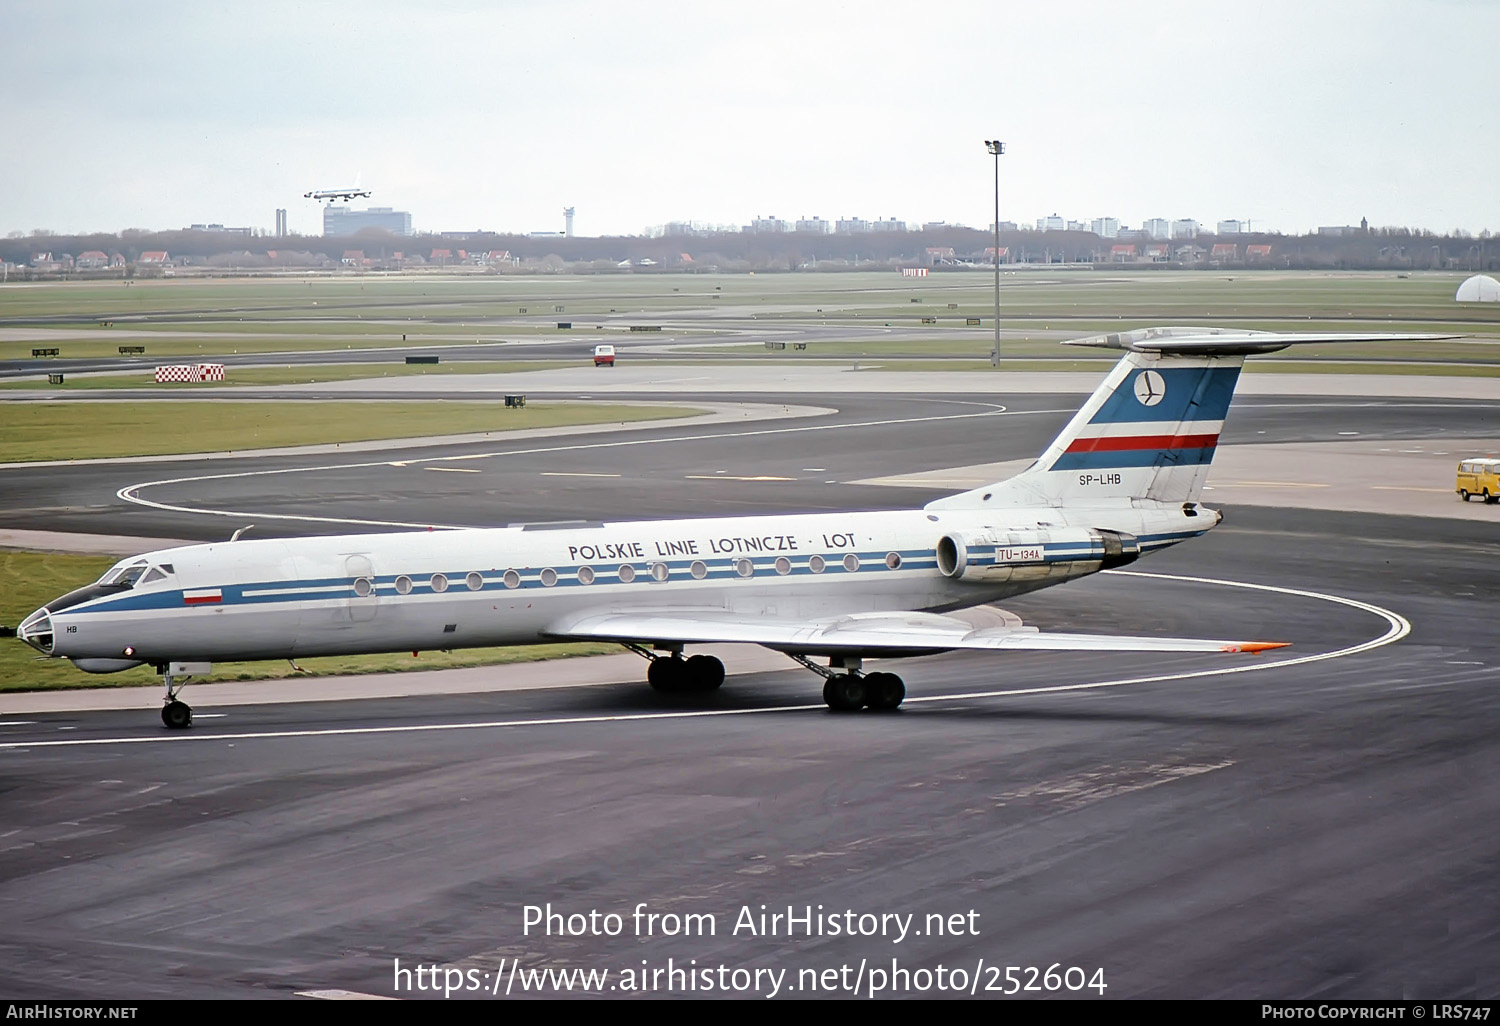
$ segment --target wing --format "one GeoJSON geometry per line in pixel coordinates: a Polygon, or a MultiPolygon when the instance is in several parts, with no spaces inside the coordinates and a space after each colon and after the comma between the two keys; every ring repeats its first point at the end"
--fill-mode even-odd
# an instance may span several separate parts
{"type": "Polygon", "coordinates": [[[659,647],[682,643],[750,643],[800,655],[864,655],[872,658],[930,654],[957,649],[1006,650],[1183,652],[1257,652],[1285,646],[1281,643],[1041,632],[1034,628],[1015,626],[978,627],[957,618],[925,613],[869,613],[808,620],[786,620],[704,609],[584,613],[554,623],[543,633],[555,639],[630,642],[659,647]]]}
{"type": "Polygon", "coordinates": [[[1281,332],[1226,328],[1194,327],[1155,327],[1097,335],[1064,341],[1065,345],[1184,355],[1245,355],[1274,352],[1295,345],[1312,344],[1417,341],[1432,341],[1459,338],[1464,336],[1449,334],[1281,332]]]}

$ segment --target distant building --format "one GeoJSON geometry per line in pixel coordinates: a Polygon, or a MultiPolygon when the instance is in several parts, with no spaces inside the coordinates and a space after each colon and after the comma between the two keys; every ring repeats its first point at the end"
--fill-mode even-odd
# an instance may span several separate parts
{"type": "Polygon", "coordinates": [[[1145,256],[1153,263],[1160,263],[1169,261],[1170,257],[1170,248],[1168,244],[1164,243],[1154,243],[1146,246],[1144,252],[1145,256]]]}
{"type": "Polygon", "coordinates": [[[992,222],[988,228],[989,232],[1002,231],[1017,231],[1019,226],[1015,222],[1007,221],[1000,221],[998,225],[992,222]]]}
{"type": "Polygon", "coordinates": [[[1232,261],[1238,258],[1238,248],[1237,244],[1231,243],[1215,243],[1212,248],[1211,253],[1211,258],[1218,261],[1232,261]]]}
{"type": "Polygon", "coordinates": [[[1159,218],[1150,218],[1143,223],[1142,229],[1150,239],[1167,239],[1171,237],[1171,225],[1167,220],[1159,218]]]}
{"type": "Polygon", "coordinates": [[[752,221],[749,227],[752,233],[780,233],[792,230],[792,224],[773,215],[764,218],[757,216],[752,221]]]}
{"type": "Polygon", "coordinates": [[[1219,235],[1240,234],[1244,232],[1245,228],[1240,220],[1222,220],[1217,223],[1216,234],[1219,235]]]}
{"type": "Polygon", "coordinates": [[[1268,244],[1247,244],[1245,254],[1247,262],[1253,262],[1268,259],[1271,255],[1272,246],[1268,244]]]}
{"type": "Polygon", "coordinates": [[[1475,275],[1462,282],[1455,293],[1455,302],[1500,302],[1500,282],[1488,275],[1475,275]]]}
{"type": "Polygon", "coordinates": [[[1009,247],[1002,246],[998,248],[991,246],[985,248],[984,252],[985,256],[990,263],[995,263],[997,255],[1000,263],[1010,262],[1010,254],[1009,247]]]}
{"type": "Polygon", "coordinates": [[[1067,231],[1073,231],[1086,232],[1091,231],[1091,223],[1077,220],[1067,220],[1067,231]]]}
{"type": "Polygon", "coordinates": [[[409,212],[397,211],[389,207],[373,207],[363,210],[357,210],[337,204],[329,204],[324,207],[323,218],[323,235],[328,236],[346,236],[371,228],[408,236],[412,234],[412,218],[409,212]]]}
{"type": "Polygon", "coordinates": [[[954,247],[927,247],[925,251],[926,260],[932,265],[956,263],[956,253],[954,247]]]}
{"type": "Polygon", "coordinates": [[[146,251],[141,254],[137,261],[138,264],[145,266],[162,266],[169,263],[169,256],[167,251],[146,251]]]}
{"type": "Polygon", "coordinates": [[[893,219],[878,219],[871,225],[871,230],[878,233],[883,232],[905,232],[908,228],[904,221],[893,219]]]}
{"type": "Polygon", "coordinates": [[[835,223],[835,229],[838,234],[849,234],[866,233],[871,230],[871,223],[865,220],[857,218],[840,218],[835,223]]]}
{"type": "Polygon", "coordinates": [[[1036,231],[1061,231],[1066,229],[1066,220],[1055,213],[1047,217],[1039,218],[1036,222],[1036,231]]]}
{"type": "Polygon", "coordinates": [[[93,250],[81,253],[75,260],[75,268],[81,270],[106,268],[109,264],[109,258],[103,251],[93,250]]]}
{"type": "Polygon", "coordinates": [[[1136,257],[1136,247],[1132,244],[1116,244],[1111,247],[1110,258],[1112,262],[1133,262],[1136,257]]]}
{"type": "Polygon", "coordinates": [[[812,219],[799,219],[796,223],[796,232],[810,232],[820,234],[831,234],[833,230],[833,222],[826,221],[815,215],[812,219]]]}
{"type": "Polygon", "coordinates": [[[1354,226],[1344,225],[1346,226],[1320,226],[1316,229],[1318,235],[1334,236],[1338,237],[1350,235],[1355,233],[1360,230],[1354,226]]]}
{"type": "Polygon", "coordinates": [[[1200,231],[1199,223],[1193,219],[1178,219],[1171,222],[1171,238],[1196,238],[1200,231]]]}
{"type": "Polygon", "coordinates": [[[1102,238],[1114,238],[1118,237],[1121,227],[1119,220],[1111,217],[1093,218],[1090,227],[1093,233],[1102,238]]]}
{"type": "Polygon", "coordinates": [[[351,267],[360,268],[366,266],[366,258],[363,250],[345,250],[342,255],[341,264],[346,267],[351,267]]]}
{"type": "Polygon", "coordinates": [[[275,236],[281,239],[287,235],[287,210],[283,208],[277,208],[275,211],[275,236]]]}
{"type": "Polygon", "coordinates": [[[224,234],[248,237],[254,234],[253,229],[248,227],[227,227],[219,223],[206,224],[202,223],[196,223],[189,226],[186,230],[218,234],[224,234]]]}

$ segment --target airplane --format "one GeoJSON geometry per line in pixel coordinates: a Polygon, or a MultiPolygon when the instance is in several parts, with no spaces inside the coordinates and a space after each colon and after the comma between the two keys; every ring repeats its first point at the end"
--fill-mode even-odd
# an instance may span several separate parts
{"type": "Polygon", "coordinates": [[[906,510],[547,525],[255,540],[239,539],[153,551],[120,561],[96,582],[48,602],[18,625],[17,636],[48,657],[70,659],[83,672],[110,673],[149,663],[165,680],[163,723],[174,730],[191,726],[192,711],[177,694],[190,677],[209,674],[214,661],[257,660],[567,641],[612,641],[648,659],[648,684],[664,692],[710,691],[723,685],[726,667],[712,654],[683,655],[690,645],[752,642],[783,653],[824,679],[823,698],[832,711],[894,710],[905,698],[905,682],[893,672],[863,672],[865,659],[919,656],[952,650],[1255,653],[1283,646],[1275,642],[1044,632],[1025,626],[974,626],[947,613],[1083,578],[1208,532],[1223,516],[1199,501],[1244,359],[1297,344],[1451,338],[1445,335],[1281,333],[1210,328],[1148,328],[1072,340],[1069,344],[1125,351],[1118,363],[1039,458],[1017,476],[906,510]]]}
{"type": "Polygon", "coordinates": [[[331,203],[338,200],[350,200],[360,197],[371,197],[372,193],[368,190],[363,190],[356,186],[351,188],[341,189],[315,190],[304,194],[304,198],[312,198],[316,200],[327,200],[331,203]]]}

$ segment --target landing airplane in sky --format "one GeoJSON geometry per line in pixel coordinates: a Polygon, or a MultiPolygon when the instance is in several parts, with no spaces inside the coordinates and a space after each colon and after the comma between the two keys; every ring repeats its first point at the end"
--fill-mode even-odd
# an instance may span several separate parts
{"type": "Polygon", "coordinates": [[[304,194],[304,198],[312,198],[316,200],[328,200],[330,203],[337,200],[350,200],[360,197],[368,197],[372,195],[371,191],[360,189],[356,187],[341,189],[315,190],[304,194]]]}
{"type": "Polygon", "coordinates": [[[1016,477],[932,502],[917,510],[577,524],[224,542],[177,547],[122,560],[95,583],[51,601],[22,621],[17,634],[38,651],[98,674],[149,664],[165,677],[167,727],[188,727],[192,713],[177,692],[189,676],[208,674],[214,662],[584,640],[616,642],[647,658],[649,684],[661,691],[713,690],[725,680],[723,662],[709,654],[682,655],[690,644],[754,643],[782,652],[824,678],[823,699],[834,710],[895,709],[906,695],[902,678],[888,672],[863,673],[861,661],[962,649],[1258,653],[1279,643],[1041,632],[1027,627],[976,627],[945,613],[1064,583],[1205,533],[1220,522],[1221,514],[1197,503],[1245,357],[1300,343],[1431,339],[1451,336],[1294,334],[1156,327],[1069,342],[1127,351],[1113,370],[1036,462],[1016,477]]]}

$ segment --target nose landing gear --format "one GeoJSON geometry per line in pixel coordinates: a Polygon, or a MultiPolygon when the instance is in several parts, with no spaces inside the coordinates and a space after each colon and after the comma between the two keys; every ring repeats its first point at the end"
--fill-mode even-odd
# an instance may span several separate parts
{"type": "Polygon", "coordinates": [[[161,716],[163,724],[169,729],[178,730],[189,728],[192,723],[192,710],[188,705],[177,698],[177,694],[190,678],[186,674],[175,680],[170,665],[158,667],[158,671],[162,673],[166,690],[161,716]]]}

